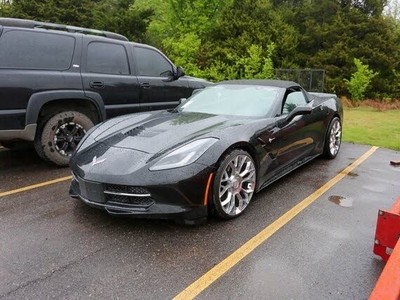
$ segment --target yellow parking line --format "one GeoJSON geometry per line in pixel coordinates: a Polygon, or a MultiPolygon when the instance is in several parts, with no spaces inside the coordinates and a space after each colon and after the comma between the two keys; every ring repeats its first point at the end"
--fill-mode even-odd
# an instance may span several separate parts
{"type": "Polygon", "coordinates": [[[332,187],[341,180],[353,170],[362,163],[376,151],[379,147],[372,147],[372,148],[337,175],[316,191],[283,215],[252,238],[230,255],[194,282],[174,298],[174,300],[181,299],[192,299],[203,291],[214,282],[222,276],[234,266],[275,233],[290,221],[332,187]]]}
{"type": "Polygon", "coordinates": [[[0,193],[0,197],[6,196],[14,194],[23,192],[34,189],[57,183],[69,180],[73,179],[72,178],[72,176],[66,176],[68,177],[64,177],[37,184],[28,186],[21,188],[8,191],[0,193]]]}

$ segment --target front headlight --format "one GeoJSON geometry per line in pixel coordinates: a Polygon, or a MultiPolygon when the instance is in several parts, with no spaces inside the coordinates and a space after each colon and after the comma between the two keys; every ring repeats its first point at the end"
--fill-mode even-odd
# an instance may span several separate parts
{"type": "Polygon", "coordinates": [[[162,170],[181,167],[186,166],[194,162],[210,148],[219,139],[213,138],[206,138],[193,141],[177,149],[170,153],[165,156],[152,166],[148,169],[151,171],[162,170]]]}

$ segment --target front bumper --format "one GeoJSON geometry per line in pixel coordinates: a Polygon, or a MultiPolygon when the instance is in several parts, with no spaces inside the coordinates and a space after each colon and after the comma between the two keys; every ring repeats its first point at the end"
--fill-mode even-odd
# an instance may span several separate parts
{"type": "Polygon", "coordinates": [[[172,219],[178,219],[182,220],[187,224],[193,224],[202,223],[208,215],[207,200],[211,183],[210,177],[214,168],[204,166],[197,164],[193,164],[185,168],[191,168],[191,172],[186,171],[182,168],[173,170],[152,172],[148,171],[149,173],[153,173],[151,185],[135,185],[135,177],[140,177],[138,173],[127,177],[132,178],[131,183],[128,187],[125,182],[120,184],[114,181],[112,175],[103,177],[110,180],[101,182],[84,179],[75,173],[72,180],[69,193],[72,198],[76,198],[81,200],[88,205],[97,208],[107,211],[110,215],[143,218],[172,219]],[[172,178],[169,184],[167,178],[172,178]]]}

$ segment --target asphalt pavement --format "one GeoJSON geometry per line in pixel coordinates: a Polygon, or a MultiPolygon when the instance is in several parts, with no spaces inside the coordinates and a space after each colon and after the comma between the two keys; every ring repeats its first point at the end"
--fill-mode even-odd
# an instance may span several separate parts
{"type": "Polygon", "coordinates": [[[183,294],[191,286],[199,299],[367,299],[385,263],[372,253],[377,213],[379,208],[389,209],[400,195],[400,168],[389,165],[389,160],[400,160],[400,152],[378,149],[351,171],[339,178],[332,186],[325,185],[372,148],[371,147],[344,143],[338,157],[333,160],[317,159],[293,172],[256,195],[244,215],[237,219],[225,222],[211,217],[205,225],[196,227],[180,226],[168,221],[115,218],[102,211],[91,208],[68,196],[69,179],[54,183],[48,181],[71,175],[67,168],[57,168],[42,162],[31,149],[15,151],[0,148],[0,299],[44,299],[48,298],[71,299],[170,299],[183,294]],[[254,237],[267,228],[271,235],[254,246],[254,237]],[[311,194],[315,199],[293,215],[293,209],[308,199],[311,194]],[[253,245],[242,257],[235,255],[242,245],[253,245]],[[288,215],[279,228],[275,222],[288,215]],[[41,183],[45,184],[27,190],[20,189],[41,183]],[[229,267],[224,260],[231,255],[229,267]],[[210,274],[213,269],[225,271],[210,274]],[[323,193],[315,193],[324,186],[323,193]]]}

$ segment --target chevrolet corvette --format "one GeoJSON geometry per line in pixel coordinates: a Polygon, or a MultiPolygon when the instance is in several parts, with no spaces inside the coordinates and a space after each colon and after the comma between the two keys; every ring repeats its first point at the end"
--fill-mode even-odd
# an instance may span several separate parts
{"type": "Polygon", "coordinates": [[[222,82],[195,92],[189,99],[181,99],[180,105],[174,109],[125,115],[104,122],[90,129],[77,147],[69,162],[73,177],[70,189],[70,196],[81,200],[90,206],[102,209],[113,215],[149,218],[171,218],[187,224],[196,224],[204,222],[210,213],[224,219],[230,219],[240,216],[250,204],[254,194],[293,170],[321,155],[329,159],[337,157],[341,144],[343,109],[340,99],[334,94],[308,93],[299,84],[289,81],[267,80],[235,80],[222,82]]]}

